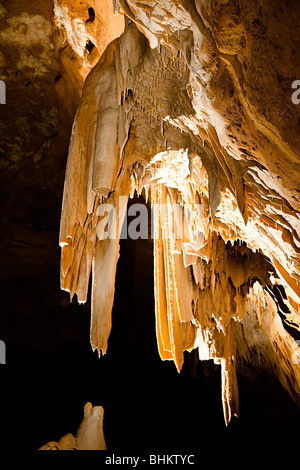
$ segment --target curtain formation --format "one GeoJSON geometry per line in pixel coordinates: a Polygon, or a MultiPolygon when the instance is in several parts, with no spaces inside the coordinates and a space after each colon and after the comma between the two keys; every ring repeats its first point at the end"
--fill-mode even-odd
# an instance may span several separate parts
{"type": "Polygon", "coordinates": [[[272,294],[276,285],[284,286],[286,294],[283,301],[290,311],[285,320],[295,328],[299,327],[298,303],[299,297],[298,276],[300,239],[296,229],[298,218],[286,196],[264,164],[263,155],[271,151],[290,156],[290,151],[252,114],[241,91],[237,65],[233,57],[214,53],[215,44],[193,2],[166,2],[164,16],[157,2],[140,3],[132,1],[118,1],[127,18],[124,34],[109,45],[99,61],[87,77],[73,126],[65,180],[60,232],[61,258],[61,287],[82,302],[87,300],[90,273],[92,278],[91,346],[105,355],[110,332],[116,270],[119,253],[119,238],[126,215],[128,198],[143,193],[152,208],[153,230],[156,333],[159,353],[163,360],[173,360],[179,372],[184,360],[184,352],[198,348],[200,360],[212,359],[221,366],[223,410],[226,423],[238,413],[237,354],[244,360],[249,360],[253,345],[271,357],[283,386],[294,396],[299,393],[299,365],[292,360],[296,342],[285,330],[277,312],[276,303],[272,294]],[[218,59],[219,79],[231,82],[239,113],[239,127],[244,128],[245,140],[252,139],[255,158],[228,140],[228,129],[217,96],[214,110],[210,100],[213,87],[208,85],[205,67],[215,68],[218,59]],[[105,231],[113,211],[117,230],[114,237],[105,237],[105,231]],[[106,216],[101,209],[105,203],[108,210],[106,216]]]}

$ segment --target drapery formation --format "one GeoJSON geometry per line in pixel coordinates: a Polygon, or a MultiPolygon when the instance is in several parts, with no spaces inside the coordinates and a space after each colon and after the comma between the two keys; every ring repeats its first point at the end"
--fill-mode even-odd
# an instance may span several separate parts
{"type": "MultiPolygon", "coordinates": [[[[118,5],[127,17],[124,34],[109,45],[99,61],[87,77],[73,126],[65,182],[60,232],[61,258],[61,287],[84,303],[87,299],[90,271],[92,276],[91,346],[105,354],[110,331],[116,269],[119,253],[119,240],[129,195],[144,193],[151,203],[154,223],[154,270],[156,331],[159,354],[163,360],[173,360],[178,370],[182,368],[184,351],[198,348],[200,360],[212,359],[221,366],[223,407],[226,424],[238,411],[238,393],[236,373],[237,351],[243,360],[253,360],[254,348],[266,356],[266,367],[276,367],[277,374],[283,385],[296,400],[299,393],[300,370],[294,354],[298,347],[293,336],[286,331],[276,309],[284,304],[286,308],[283,321],[295,330],[299,329],[299,294],[300,247],[299,202],[289,187],[299,185],[297,171],[299,167],[296,153],[275,128],[250,105],[238,52],[230,53],[218,43],[207,24],[209,12],[196,1],[139,2],[120,0],[118,5]],[[117,214],[115,236],[105,237],[106,222],[113,211],[117,214]],[[179,237],[178,227],[184,227],[179,237]],[[102,206],[111,214],[105,215],[102,206]]],[[[229,37],[234,47],[240,47],[229,37]]]]}

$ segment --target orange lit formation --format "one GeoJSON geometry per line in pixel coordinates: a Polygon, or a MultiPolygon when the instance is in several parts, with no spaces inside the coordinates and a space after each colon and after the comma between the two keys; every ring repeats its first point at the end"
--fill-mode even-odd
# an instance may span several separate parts
{"type": "Polygon", "coordinates": [[[118,234],[124,218],[128,199],[136,191],[150,201],[154,211],[154,267],[156,330],[159,353],[163,360],[173,360],[179,372],[183,363],[183,352],[198,348],[200,360],[212,359],[221,366],[223,407],[226,424],[238,411],[237,367],[250,361],[258,364],[263,356],[263,366],[276,373],[284,387],[297,400],[300,380],[299,363],[295,358],[298,345],[283,323],[299,331],[299,298],[300,244],[299,199],[294,189],[299,187],[299,164],[296,153],[272,123],[252,105],[240,38],[245,33],[236,25],[224,29],[221,38],[209,23],[212,13],[209,8],[197,6],[200,2],[174,2],[170,0],[142,2],[119,0],[120,14],[126,14],[124,33],[110,44],[86,79],[73,127],[65,183],[60,233],[61,257],[61,287],[82,302],[86,302],[90,272],[93,280],[92,293],[91,345],[105,355],[110,332],[116,269],[119,253],[119,237],[101,239],[99,208],[100,204],[112,204],[118,215],[118,234]],[[189,211],[183,236],[178,238],[175,231],[181,216],[173,209],[177,205],[189,211]],[[284,321],[279,318],[278,308],[284,304],[284,321]]]}
{"type": "Polygon", "coordinates": [[[65,435],[58,441],[60,442],[51,441],[39,448],[39,450],[106,450],[106,445],[103,428],[104,410],[102,406],[94,406],[89,402],[87,402],[84,407],[84,417],[75,436],[71,433],[65,435]]]}

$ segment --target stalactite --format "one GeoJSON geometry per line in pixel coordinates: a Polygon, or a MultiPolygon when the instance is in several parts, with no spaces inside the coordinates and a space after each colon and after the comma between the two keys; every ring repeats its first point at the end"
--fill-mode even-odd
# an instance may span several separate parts
{"type": "MultiPolygon", "coordinates": [[[[185,352],[198,347],[200,359],[211,359],[221,365],[223,410],[226,424],[238,413],[237,357],[241,350],[241,331],[248,331],[250,317],[254,323],[259,305],[264,309],[265,288],[281,283],[287,291],[287,303],[294,325],[299,328],[298,306],[300,291],[297,282],[300,269],[298,215],[272,176],[238,147],[229,144],[221,106],[213,101],[203,85],[209,74],[200,77],[199,59],[206,60],[198,41],[213,41],[203,26],[198,31],[199,21],[182,7],[175,10],[184,17],[173,17],[170,8],[167,20],[156,16],[156,5],[152,7],[148,25],[143,25],[143,11],[147,4],[120,0],[120,6],[131,20],[122,36],[110,44],[102,58],[87,78],[73,127],[66,175],[60,232],[61,256],[61,286],[70,292],[71,297],[76,293],[80,302],[86,301],[91,265],[93,279],[92,298],[91,345],[99,354],[106,353],[110,331],[116,269],[119,253],[119,237],[128,197],[145,190],[146,199],[149,191],[154,217],[154,275],[156,332],[159,354],[163,360],[173,360],[179,372],[182,367],[185,352]],[[119,228],[115,238],[101,239],[97,230],[100,220],[98,209],[103,203],[111,204],[118,213],[119,228]],[[194,49],[185,38],[180,45],[182,18],[194,34],[194,49]],[[158,22],[170,21],[172,17],[174,33],[165,26],[167,33],[156,32],[154,19],[158,22]],[[176,234],[184,210],[183,236],[178,240],[176,234]],[[151,47],[145,37],[152,41],[156,35],[159,47],[151,47]],[[173,36],[180,47],[174,56],[173,36]]],[[[247,120],[248,112],[244,108],[237,110],[244,119],[244,129],[260,146],[262,129],[257,120],[247,120]]],[[[266,138],[257,155],[257,162],[267,150],[278,152],[277,144],[266,138]]],[[[292,337],[286,332],[283,340],[278,339],[278,348],[291,351],[292,337]]],[[[293,393],[286,380],[286,363],[278,363],[279,376],[284,386],[293,393]]],[[[275,323],[274,305],[270,299],[267,312],[275,323]]],[[[295,390],[299,388],[300,374],[294,368],[295,390]]],[[[233,77],[231,61],[227,65],[233,77]]],[[[234,77],[233,86],[238,87],[234,77]]]]}

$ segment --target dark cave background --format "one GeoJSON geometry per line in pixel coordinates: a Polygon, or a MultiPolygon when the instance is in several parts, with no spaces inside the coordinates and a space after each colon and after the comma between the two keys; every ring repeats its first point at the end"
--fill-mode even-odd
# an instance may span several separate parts
{"type": "Polygon", "coordinates": [[[197,352],[187,353],[183,370],[178,374],[173,363],[159,359],[155,334],[152,240],[122,240],[118,265],[112,330],[107,354],[99,360],[97,353],[93,353],[89,342],[90,304],[78,305],[75,298],[71,304],[68,293],[61,291],[59,284],[59,262],[60,250],[58,243],[61,197],[50,198],[37,190],[25,217],[24,212],[25,193],[14,196],[14,212],[4,220],[2,232],[1,309],[0,330],[7,349],[7,364],[0,367],[0,384],[1,451],[17,448],[25,452],[33,452],[50,440],[58,440],[69,431],[75,434],[83,417],[83,406],[88,401],[105,408],[104,430],[108,450],[126,455],[130,449],[134,452],[181,451],[202,452],[218,438],[220,447],[233,443],[245,445],[245,440],[280,441],[298,434],[299,413],[290,399],[275,380],[262,371],[252,372],[252,380],[239,376],[240,402],[240,417],[225,428],[220,393],[220,369],[210,361],[202,362],[197,361],[197,352]]]}

